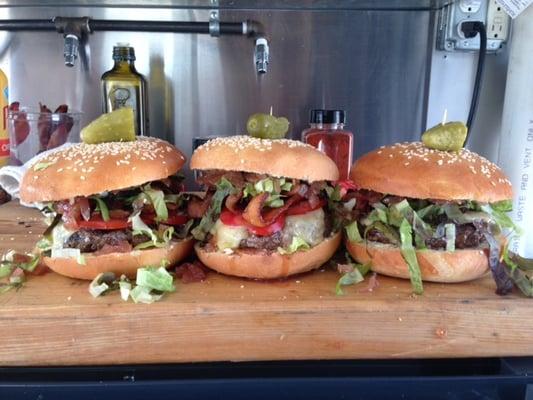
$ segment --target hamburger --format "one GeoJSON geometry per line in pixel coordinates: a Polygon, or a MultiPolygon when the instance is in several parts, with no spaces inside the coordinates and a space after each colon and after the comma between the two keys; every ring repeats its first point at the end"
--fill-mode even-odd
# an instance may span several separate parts
{"type": "Polygon", "coordinates": [[[193,239],[187,234],[192,223],[186,215],[187,197],[182,193],[183,187],[180,177],[176,175],[185,162],[185,156],[171,144],[155,138],[139,138],[135,141],[94,144],[79,143],[47,155],[29,168],[21,181],[20,196],[24,203],[38,203],[50,223],[38,245],[44,264],[56,272],[73,278],[92,279],[102,272],[112,272],[119,276],[135,277],[137,268],[148,265],[157,266],[163,263],[174,264],[192,251],[193,239]]]}
{"type": "Polygon", "coordinates": [[[196,254],[205,265],[224,274],[242,277],[268,279],[285,277],[317,268],[327,261],[335,252],[341,242],[341,228],[327,203],[336,191],[332,183],[338,179],[339,173],[334,162],[315,148],[298,141],[282,139],[278,140],[259,139],[246,136],[235,136],[214,139],[199,147],[192,155],[190,166],[199,173],[198,181],[207,191],[203,199],[191,199],[188,205],[189,215],[198,221],[192,233],[198,242],[195,246],[196,254]]]}
{"type": "Polygon", "coordinates": [[[466,149],[452,152],[431,149],[419,142],[382,147],[363,156],[352,167],[350,177],[359,189],[348,194],[356,200],[351,217],[352,222],[346,227],[347,236],[346,247],[354,259],[362,263],[370,263],[372,270],[388,276],[411,279],[415,293],[422,293],[422,281],[443,282],[460,282],[475,279],[485,274],[490,268],[498,285],[498,290],[503,291],[508,279],[500,261],[500,256],[506,240],[505,233],[515,227],[506,213],[511,210],[512,188],[510,182],[499,167],[482,157],[466,149]]]}

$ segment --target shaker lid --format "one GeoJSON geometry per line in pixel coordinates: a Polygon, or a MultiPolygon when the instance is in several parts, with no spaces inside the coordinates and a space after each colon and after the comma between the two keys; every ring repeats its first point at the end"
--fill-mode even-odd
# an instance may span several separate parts
{"type": "Polygon", "coordinates": [[[345,124],[346,120],[346,115],[344,110],[333,110],[315,109],[310,111],[310,124],[345,124]]]}

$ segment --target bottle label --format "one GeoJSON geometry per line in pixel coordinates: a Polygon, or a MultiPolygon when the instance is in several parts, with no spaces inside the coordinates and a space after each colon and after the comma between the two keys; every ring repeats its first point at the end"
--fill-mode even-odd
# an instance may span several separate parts
{"type": "Polygon", "coordinates": [[[109,112],[120,108],[129,107],[133,109],[135,117],[135,131],[138,136],[144,134],[142,127],[138,126],[140,121],[139,110],[139,95],[138,88],[134,86],[121,84],[116,86],[116,84],[110,86],[108,90],[107,106],[107,112],[109,112]]]}
{"type": "Polygon", "coordinates": [[[4,157],[9,157],[10,153],[9,142],[9,138],[3,138],[5,139],[0,139],[0,159],[4,157]]]}
{"type": "Polygon", "coordinates": [[[109,95],[109,101],[111,105],[111,109],[114,110],[119,108],[132,107],[136,113],[137,106],[136,92],[134,86],[115,86],[110,90],[109,95]]]}

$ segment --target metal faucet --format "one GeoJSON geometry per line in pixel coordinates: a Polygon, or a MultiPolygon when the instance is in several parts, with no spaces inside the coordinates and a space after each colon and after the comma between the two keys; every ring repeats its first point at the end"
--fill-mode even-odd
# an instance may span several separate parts
{"type": "Polygon", "coordinates": [[[79,46],[81,41],[86,34],[90,33],[89,21],[88,17],[75,18],[61,17],[57,17],[53,19],[57,32],[64,34],[64,48],[63,53],[66,66],[73,67],[79,54],[79,46]]]}
{"type": "Polygon", "coordinates": [[[78,58],[79,50],[79,39],[76,35],[72,34],[67,34],[69,35],[65,35],[63,55],[64,55],[65,65],[69,67],[73,67],[76,59],[78,58]]]}
{"type": "Polygon", "coordinates": [[[258,37],[255,42],[254,63],[255,61],[256,70],[258,74],[262,74],[266,73],[268,69],[269,59],[269,47],[267,39],[264,37],[258,37]]]}

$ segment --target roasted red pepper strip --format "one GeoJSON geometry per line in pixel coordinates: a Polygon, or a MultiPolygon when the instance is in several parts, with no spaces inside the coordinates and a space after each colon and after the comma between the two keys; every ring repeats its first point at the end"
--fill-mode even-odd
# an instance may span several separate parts
{"type": "Polygon", "coordinates": [[[15,145],[17,146],[24,142],[28,136],[30,132],[30,127],[27,118],[26,113],[20,110],[20,102],[12,102],[9,107],[9,111],[13,112],[14,127],[15,139],[15,145]]]}

